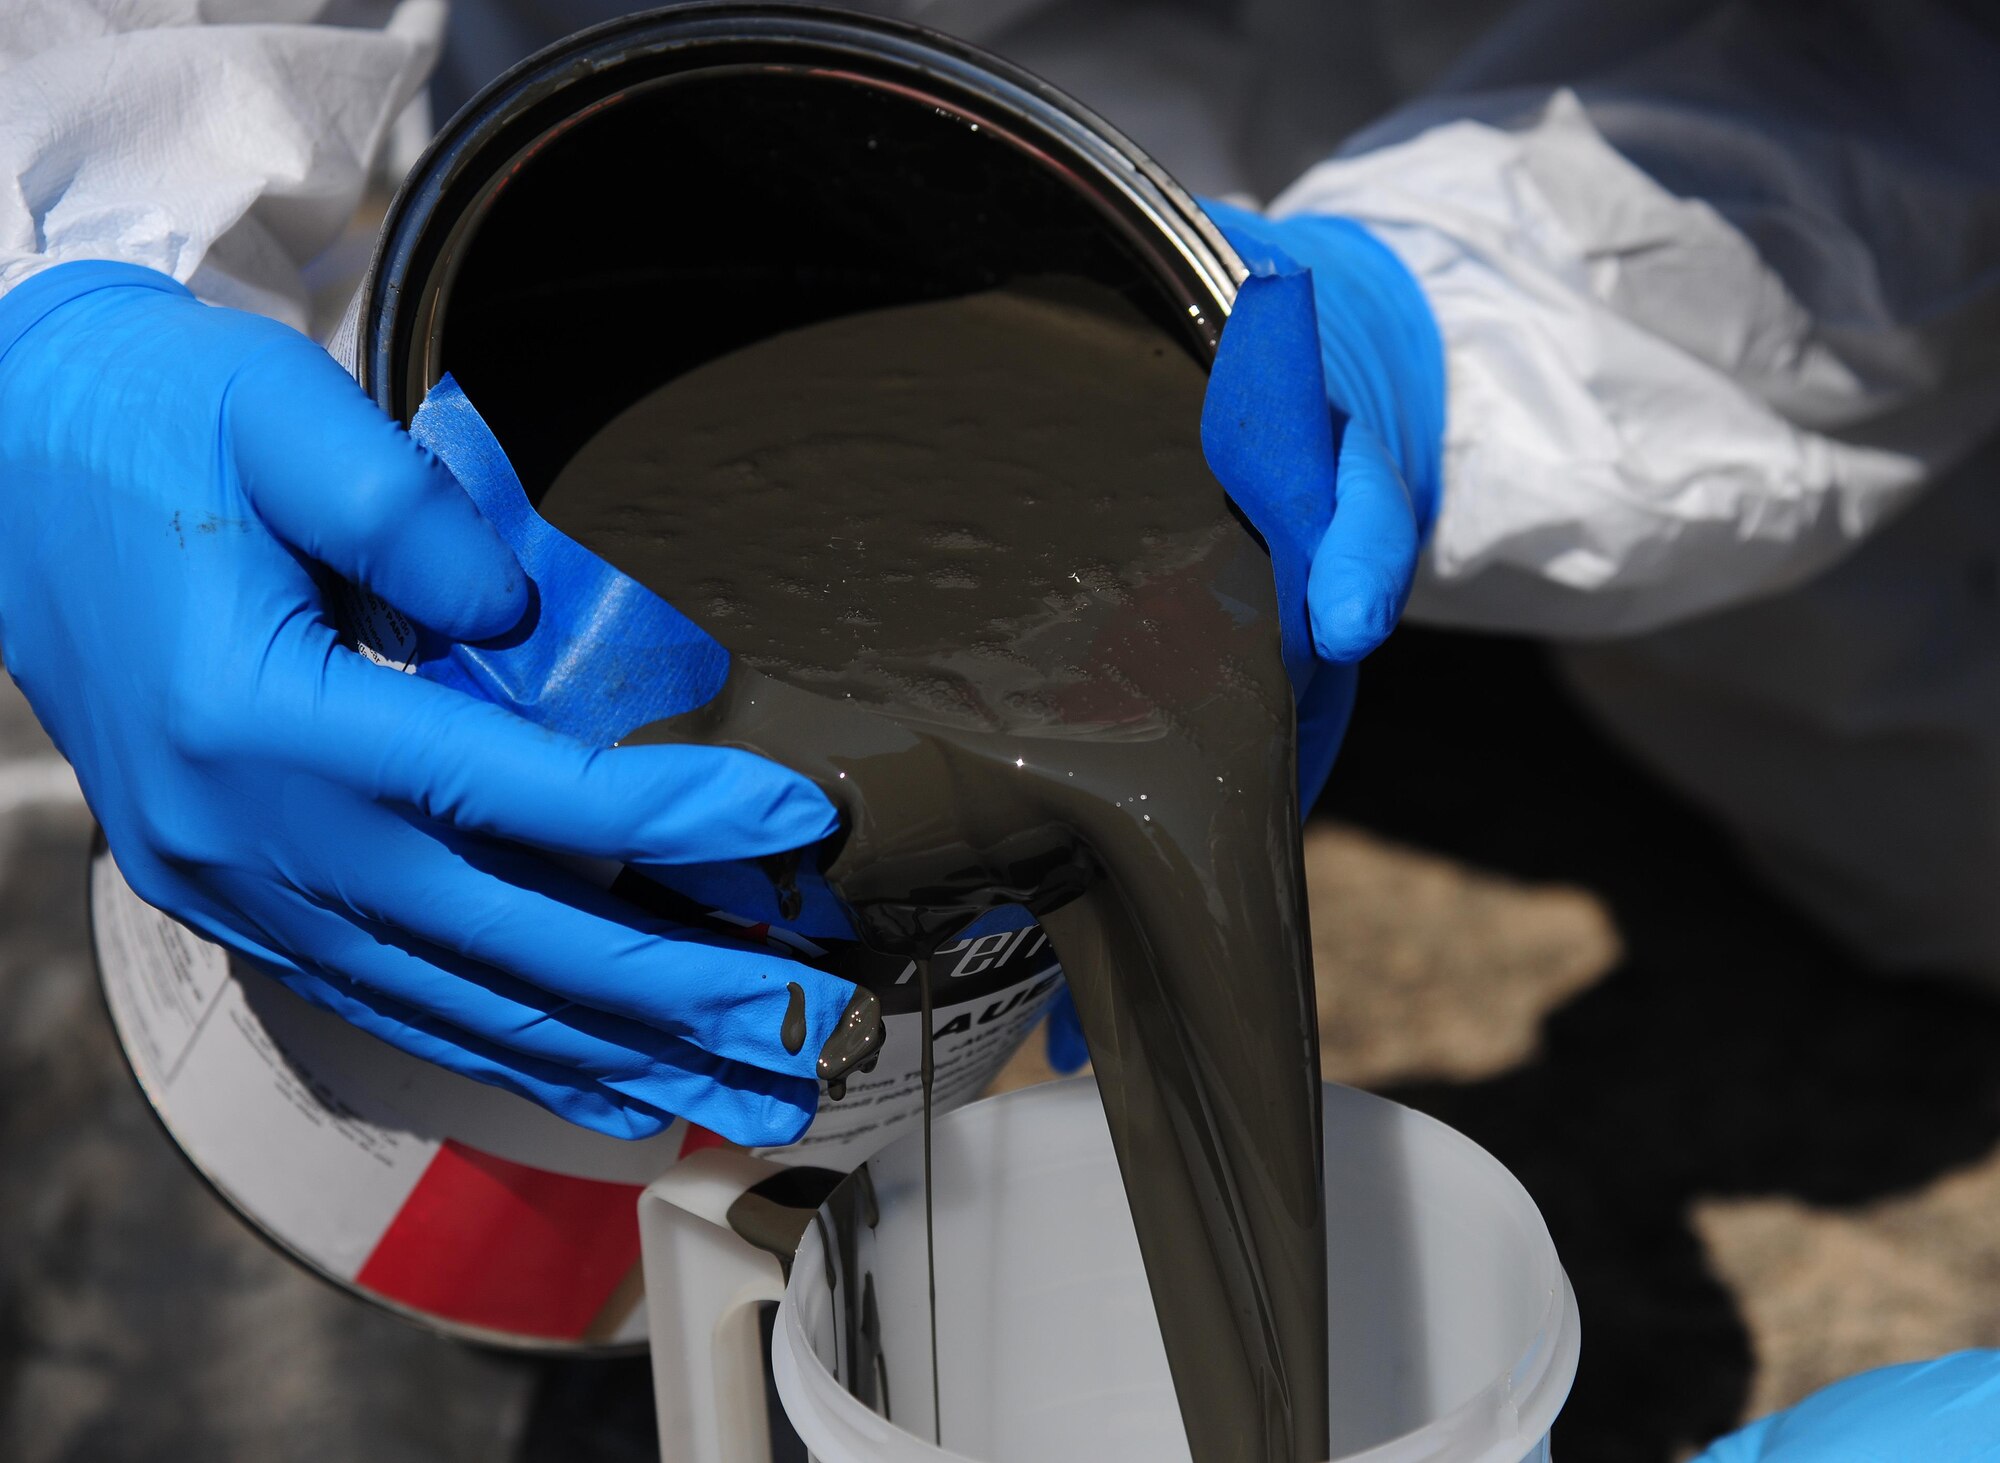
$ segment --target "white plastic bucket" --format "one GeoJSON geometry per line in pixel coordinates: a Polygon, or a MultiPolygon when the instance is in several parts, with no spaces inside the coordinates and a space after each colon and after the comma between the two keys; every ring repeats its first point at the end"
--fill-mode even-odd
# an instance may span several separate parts
{"type": "MultiPolygon", "coordinates": [[[[1086,1079],[1024,1090],[964,1108],[937,1122],[935,1140],[938,1348],[944,1448],[934,1446],[921,1143],[903,1138],[870,1161],[880,1223],[858,1232],[857,1269],[872,1274],[893,1423],[871,1411],[836,1378],[839,1317],[825,1262],[823,1225],[806,1229],[772,1334],[772,1364],[786,1413],[818,1463],[1171,1463],[1189,1456],[1122,1185],[1094,1084],[1086,1079]]],[[[1505,1167],[1466,1137],[1411,1109],[1346,1087],[1324,1087],[1329,1252],[1330,1392],[1334,1457],[1344,1463],[1525,1463],[1548,1458],[1548,1432],[1574,1381],[1581,1335],[1576,1303],[1538,1209],[1505,1167]]],[[[768,1457],[752,1302],[780,1293],[775,1263],[716,1226],[732,1199],[765,1173],[743,1155],[722,1155],[713,1170],[682,1168],[649,1191],[645,1214],[649,1292],[693,1304],[653,1315],[664,1457],[714,1457],[732,1463],[768,1457]],[[680,1283],[698,1270],[707,1281],[707,1304],[680,1283]],[[673,1286],[654,1283],[655,1265],[680,1271],[673,1286]]]]}

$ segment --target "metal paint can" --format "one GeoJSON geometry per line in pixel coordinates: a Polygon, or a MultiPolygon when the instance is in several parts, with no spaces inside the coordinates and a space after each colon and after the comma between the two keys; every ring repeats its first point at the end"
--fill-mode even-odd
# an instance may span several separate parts
{"type": "MultiPolygon", "coordinates": [[[[390,206],[368,274],[331,348],[383,408],[404,422],[448,369],[483,411],[533,497],[613,414],[680,372],[772,333],[854,311],[970,292],[1034,275],[1080,276],[1118,289],[1206,363],[1242,268],[1195,203],[1135,146],[1053,87],[973,47],[905,24],[793,5],[699,5],[660,10],[579,33],[497,79],[443,129],[390,206]]],[[[640,1189],[686,1152],[719,1140],[684,1123],[633,1144],[574,1128],[515,1097],[404,1056],[315,1008],[136,899],[100,847],[91,874],[93,932],[107,1001],[128,1061],[168,1134],[217,1193],[257,1231],[316,1274],[424,1325],[486,1343],[554,1353],[629,1349],[645,1342],[635,1204],[640,1189]]],[[[1054,999],[1061,973],[1036,927],[976,929],[942,954],[934,1017],[942,1103],[976,1097],[1054,999]]],[[[905,961],[760,926],[750,932],[884,993],[890,1033],[880,1064],[780,1159],[852,1167],[917,1117],[920,1027],[905,961]]],[[[394,616],[368,616],[358,635],[379,658],[396,660],[394,616]]]]}

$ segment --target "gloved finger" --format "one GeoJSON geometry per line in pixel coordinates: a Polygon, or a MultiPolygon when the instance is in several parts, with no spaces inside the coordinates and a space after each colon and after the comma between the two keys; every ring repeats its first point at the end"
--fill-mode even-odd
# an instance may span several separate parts
{"type": "Polygon", "coordinates": [[[529,604],[528,581],[514,556],[449,472],[383,413],[325,352],[302,336],[280,338],[232,378],[225,408],[225,431],[240,483],[262,522],[285,544],[351,581],[367,586],[420,623],[453,639],[480,640],[501,634],[519,622],[529,604]]]}
{"type": "Polygon", "coordinates": [[[1050,1007],[1045,1034],[1045,1051],[1050,1065],[1059,1073],[1066,1075],[1079,1071],[1089,1060],[1089,1051],[1081,1028],[1080,1019],[1071,993],[1065,988],[1050,1007]]]}
{"type": "Polygon", "coordinates": [[[462,830],[586,857],[675,864],[758,857],[804,847],[835,832],[838,817],[825,795],[808,779],[754,754],[727,748],[657,745],[602,749],[535,725],[509,711],[419,678],[388,671],[336,646],[322,654],[317,692],[271,697],[271,716],[282,721],[294,758],[372,800],[396,802],[462,830]]]}
{"type": "Polygon", "coordinates": [[[1402,613],[1415,576],[1421,542],[1408,488],[1381,442],[1365,424],[1350,418],[1345,424],[1339,449],[1333,518],[1315,553],[1308,583],[1307,598],[1315,648],[1322,660],[1347,664],[1362,659],[1386,638],[1402,613]]]}
{"type": "Polygon", "coordinates": [[[556,1076],[627,1105],[687,1118],[738,1143],[770,1147],[795,1141],[809,1123],[817,1103],[818,1082],[729,1061],[667,1034],[581,1006],[397,930],[326,909],[326,927],[314,931],[311,972],[325,985],[364,1002],[383,1015],[483,1055],[492,1065],[521,1069],[545,1085],[556,1076]]]}
{"type": "MultiPolygon", "coordinates": [[[[427,994],[420,1003],[454,1023],[508,1046],[519,1046],[524,1023],[538,1019],[533,1008],[571,1002],[590,1010],[563,1018],[583,1042],[600,1039],[625,1052],[653,1054],[660,1032],[748,1068],[814,1081],[821,1049],[835,1034],[856,987],[846,980],[751,945],[675,927],[532,855],[404,825],[403,833],[374,840],[383,857],[338,866],[338,888],[316,893],[394,933],[490,970],[481,990],[460,982],[448,986],[450,1009],[427,994]]],[[[538,1047],[551,1058],[573,1049],[578,1066],[602,1059],[583,1045],[538,1047]]],[[[558,1032],[534,1033],[536,1043],[555,1040],[558,1032]]]]}
{"type": "Polygon", "coordinates": [[[448,1025],[359,990],[337,975],[288,968],[275,978],[304,999],[410,1055],[476,1081],[510,1091],[572,1123],[616,1138],[635,1140],[656,1135],[672,1121],[671,1115],[656,1111],[607,1090],[579,1074],[514,1053],[496,1054],[467,1034],[453,1031],[448,1025]]]}
{"type": "Polygon", "coordinates": [[[2000,1349],[1971,1349],[1928,1360],[1884,1367],[1835,1382],[1785,1410],[1761,1419],[1711,1445],[1693,1463],[1828,1463],[1832,1460],[1969,1460],[1994,1458],[2000,1431],[2000,1349]]]}

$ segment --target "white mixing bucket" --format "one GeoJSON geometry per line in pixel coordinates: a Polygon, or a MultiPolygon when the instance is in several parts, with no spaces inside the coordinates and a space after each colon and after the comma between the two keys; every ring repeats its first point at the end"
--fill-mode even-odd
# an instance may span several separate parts
{"type": "MultiPolygon", "coordinates": [[[[1094,1084],[1085,1079],[1018,1091],[940,1118],[935,1133],[937,1332],[944,1447],[934,1446],[921,1143],[903,1138],[870,1161],[878,1223],[857,1226],[850,1274],[871,1276],[892,1423],[851,1394],[836,1369],[856,1359],[826,1261],[827,1224],[808,1226],[786,1285],[775,1262],[721,1226],[731,1202],[774,1170],[742,1154],[710,1154],[655,1183],[641,1203],[649,1295],[675,1297],[651,1316],[664,1458],[763,1463],[770,1457],[755,1303],[783,1295],[770,1349],[779,1395],[817,1463],[1173,1463],[1189,1456],[1126,1200],[1094,1084]]],[[[1575,1300],[1539,1211],[1511,1173],[1471,1140],[1411,1109],[1346,1087],[1324,1087],[1332,1438],[1340,1463],[1535,1463],[1548,1458],[1548,1432],[1574,1381],[1581,1333],[1575,1300]]]]}

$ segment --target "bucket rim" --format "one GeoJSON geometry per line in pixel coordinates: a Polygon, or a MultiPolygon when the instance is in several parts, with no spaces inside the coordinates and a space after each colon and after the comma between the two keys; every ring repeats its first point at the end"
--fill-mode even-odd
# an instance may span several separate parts
{"type": "MultiPolygon", "coordinates": [[[[1476,1393],[1416,1427],[1330,1461],[1334,1463],[1522,1463],[1552,1427],[1573,1386],[1580,1358],[1581,1322],[1575,1295],[1541,1211],[1516,1175],[1474,1139],[1436,1118],[1388,1098],[1340,1083],[1321,1082],[1322,1103],[1393,1109],[1396,1121],[1424,1131],[1472,1159],[1488,1181],[1504,1189],[1516,1220],[1526,1224],[1539,1252],[1534,1277],[1545,1295],[1536,1326],[1512,1361],[1476,1393]]],[[[770,1356],[777,1390],[789,1416],[794,1400],[808,1401],[843,1439],[871,1457],[878,1451],[903,1463],[983,1463],[980,1459],[939,1447],[886,1420],[839,1386],[822,1387],[805,1380],[808,1367],[826,1371],[807,1335],[789,1285],[772,1334],[770,1356]]],[[[1094,1112],[1101,1109],[1094,1078],[1086,1074],[986,1097],[948,1114],[941,1122],[958,1121],[1009,1103],[1086,1102],[1094,1112]]],[[[792,1272],[793,1278],[818,1271],[812,1251],[820,1242],[818,1226],[807,1227],[792,1272]]]]}

